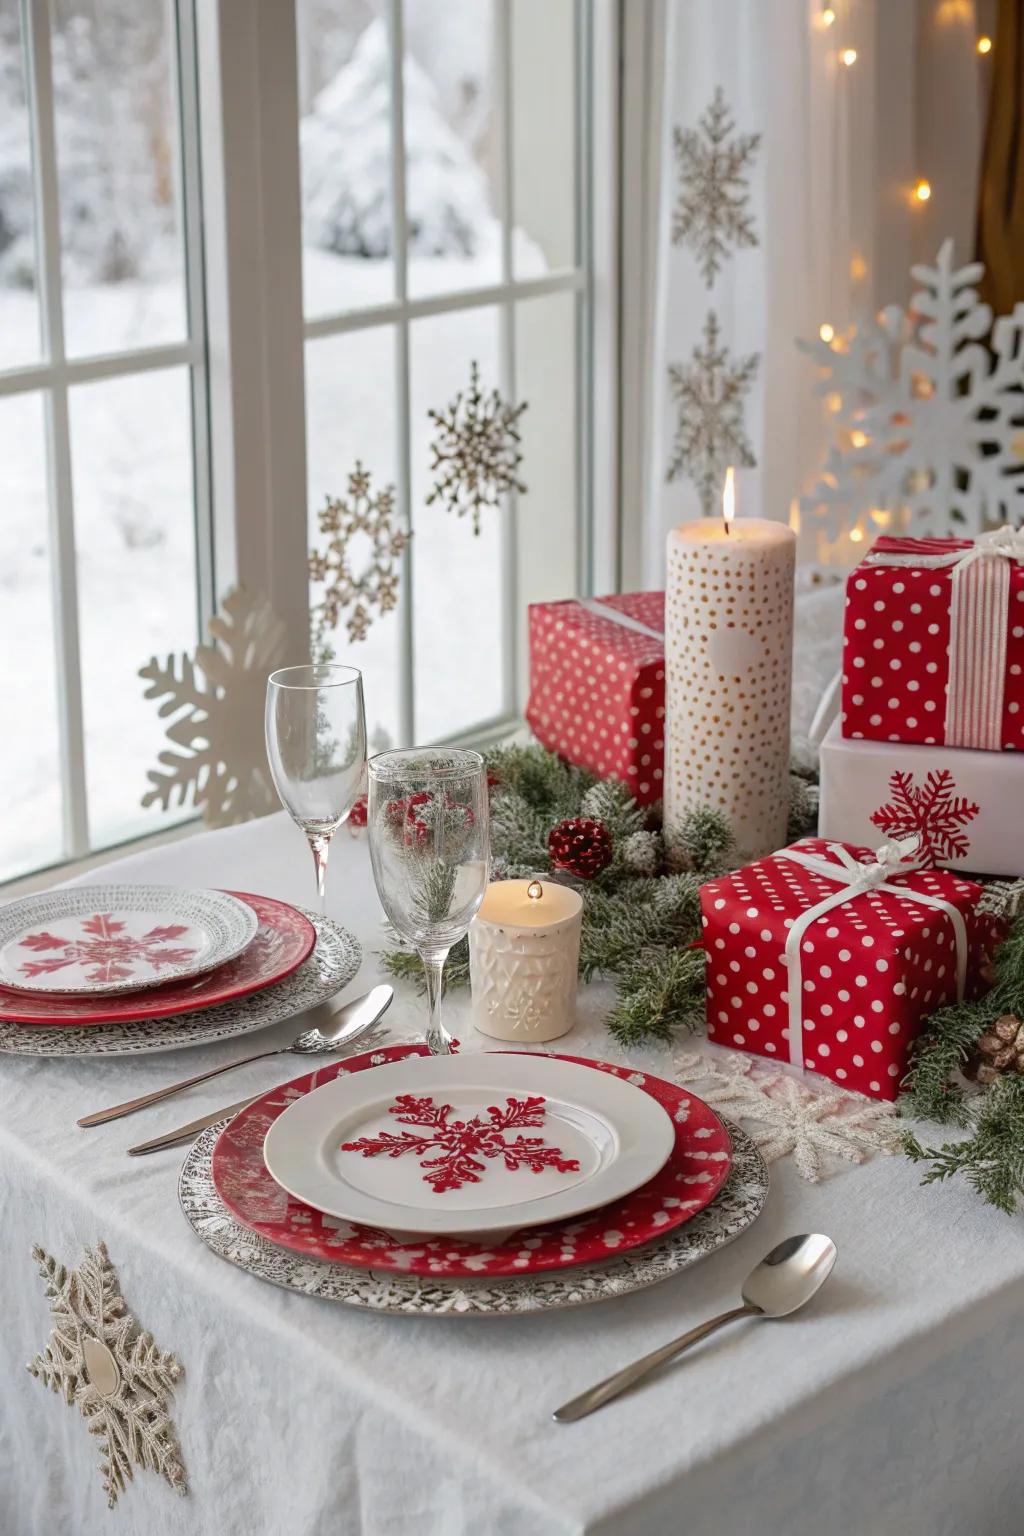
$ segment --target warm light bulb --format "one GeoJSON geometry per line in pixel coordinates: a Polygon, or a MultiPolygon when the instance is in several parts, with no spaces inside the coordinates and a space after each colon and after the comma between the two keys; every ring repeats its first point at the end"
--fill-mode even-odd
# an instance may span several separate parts
{"type": "Polygon", "coordinates": [[[822,341],[827,344],[831,343],[835,334],[833,326],[825,321],[819,328],[819,336],[822,341]]]}
{"type": "Polygon", "coordinates": [[[859,281],[865,278],[867,274],[867,264],[863,256],[855,252],[850,261],[850,276],[852,280],[859,281]]]}
{"type": "Polygon", "coordinates": [[[917,201],[921,203],[927,202],[930,198],[932,194],[932,190],[930,182],[924,178],[918,180],[914,188],[914,196],[917,201]]]}
{"type": "Polygon", "coordinates": [[[833,7],[829,5],[824,7],[821,13],[821,18],[822,24],[826,27],[831,27],[834,23],[836,19],[836,13],[833,7]]]}
{"type": "Polygon", "coordinates": [[[854,448],[862,448],[868,444],[868,436],[862,431],[858,429],[851,430],[851,443],[854,448]]]}
{"type": "Polygon", "coordinates": [[[832,392],[825,397],[825,405],[829,412],[834,414],[839,412],[842,407],[842,398],[840,394],[836,392],[832,392]]]}
{"type": "Polygon", "coordinates": [[[726,471],[722,501],[722,514],[727,533],[735,517],[735,495],[734,470],[731,465],[726,471]]]}
{"type": "Polygon", "coordinates": [[[857,61],[858,55],[857,50],[852,47],[847,47],[841,51],[839,56],[842,63],[849,68],[857,61]]]}
{"type": "Polygon", "coordinates": [[[856,527],[850,531],[850,538],[851,542],[858,543],[862,541],[864,537],[863,529],[856,527]]]}
{"type": "Polygon", "coordinates": [[[976,48],[979,55],[986,55],[992,51],[993,43],[991,37],[983,35],[977,39],[976,48]]]}

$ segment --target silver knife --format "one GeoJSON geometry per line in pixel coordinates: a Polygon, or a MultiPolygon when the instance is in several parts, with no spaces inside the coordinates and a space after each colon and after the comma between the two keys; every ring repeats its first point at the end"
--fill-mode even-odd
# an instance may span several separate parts
{"type": "Polygon", "coordinates": [[[177,1146],[193,1140],[204,1130],[224,1119],[232,1117],[257,1099],[263,1096],[262,1092],[254,1096],[241,1100],[230,1106],[222,1108],[201,1117],[178,1129],[167,1134],[129,1148],[128,1155],[137,1156],[177,1146]]]}
{"type": "Polygon", "coordinates": [[[294,1017],[308,1026],[301,1036],[290,1044],[231,1061],[139,1097],[82,1117],[77,1123],[82,1129],[104,1124],[150,1106],[204,1081],[255,1061],[286,1053],[315,1054],[336,1049],[360,1036],[380,1017],[393,1000],[394,990],[390,985],[382,984],[356,999],[339,1005],[337,998],[294,1017]],[[329,1044],[309,1041],[318,1018],[325,1027],[323,1032],[329,1044]],[[332,1021],[331,1029],[326,1028],[328,1019],[332,1021]]]}

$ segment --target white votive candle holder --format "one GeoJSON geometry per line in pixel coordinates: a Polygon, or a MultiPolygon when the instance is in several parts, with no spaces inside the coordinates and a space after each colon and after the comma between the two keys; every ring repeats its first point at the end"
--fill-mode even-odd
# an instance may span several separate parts
{"type": "Polygon", "coordinates": [[[497,1039],[522,1042],[545,1042],[566,1034],[574,1025],[583,902],[579,893],[558,883],[521,879],[491,883],[469,928],[469,941],[473,1023],[480,1032],[497,1039]]]}

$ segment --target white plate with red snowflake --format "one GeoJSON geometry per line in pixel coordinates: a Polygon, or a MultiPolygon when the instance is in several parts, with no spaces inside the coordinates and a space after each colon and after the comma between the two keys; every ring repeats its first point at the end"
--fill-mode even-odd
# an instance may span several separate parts
{"type": "Polygon", "coordinates": [[[325,1214],[406,1238],[412,1235],[493,1236],[580,1215],[631,1193],[657,1174],[671,1155],[675,1132],[667,1111],[628,1081],[552,1057],[483,1053],[464,1056],[410,1057],[385,1064],[371,1072],[339,1076],[295,1100],[268,1128],[262,1151],[270,1174],[285,1191],[325,1214]]]}
{"type": "Polygon", "coordinates": [[[21,991],[73,995],[109,995],[144,990],[204,972],[234,959],[252,942],[260,923],[257,913],[244,902],[221,891],[123,885],[68,888],[25,897],[0,908],[0,984],[21,991]]]}

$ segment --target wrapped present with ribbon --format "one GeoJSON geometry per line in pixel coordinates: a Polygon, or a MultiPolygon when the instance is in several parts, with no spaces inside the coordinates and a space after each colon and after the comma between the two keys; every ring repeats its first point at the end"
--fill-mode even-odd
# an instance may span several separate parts
{"type": "Polygon", "coordinates": [[[990,750],[1024,750],[1024,531],[1006,527],[970,540],[881,537],[847,581],[842,678],[842,735],[847,738],[990,750]]]}
{"type": "Polygon", "coordinates": [[[529,697],[525,718],[543,747],[602,777],[622,780],[642,806],[661,799],[663,791],[665,696],[664,629],[664,593],[653,591],[604,597],[532,604],[529,610],[529,697]]]}
{"type": "Polygon", "coordinates": [[[992,917],[976,911],[983,887],[974,881],[927,866],[917,837],[887,842],[876,850],[810,837],[704,886],[700,893],[707,968],[707,1027],[710,1040],[825,1075],[843,1087],[880,1099],[895,1100],[907,1069],[910,1049],[926,1017],[947,1003],[985,989],[982,977],[1002,929],[992,917]]]}

